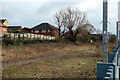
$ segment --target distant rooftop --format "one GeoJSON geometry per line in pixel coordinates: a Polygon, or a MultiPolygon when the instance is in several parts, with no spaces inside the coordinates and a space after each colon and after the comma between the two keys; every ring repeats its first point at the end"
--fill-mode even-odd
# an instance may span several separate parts
{"type": "Polygon", "coordinates": [[[0,23],[4,24],[2,23],[4,23],[6,19],[0,19],[0,23]]]}
{"type": "Polygon", "coordinates": [[[19,30],[21,26],[10,26],[6,28],[9,30],[19,30]]]}
{"type": "Polygon", "coordinates": [[[57,29],[59,28],[55,27],[52,25],[48,23],[42,23],[30,29],[35,30],[40,30],[53,29],[57,29]]]}

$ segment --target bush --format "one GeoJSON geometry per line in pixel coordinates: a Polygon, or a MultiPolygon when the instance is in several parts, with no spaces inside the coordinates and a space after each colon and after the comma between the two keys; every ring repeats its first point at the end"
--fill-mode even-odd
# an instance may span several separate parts
{"type": "Polygon", "coordinates": [[[89,36],[89,40],[98,41],[102,41],[102,34],[92,34],[89,36]]]}
{"type": "Polygon", "coordinates": [[[79,41],[75,41],[74,43],[75,45],[79,45],[81,43],[79,41]]]}
{"type": "Polygon", "coordinates": [[[6,46],[11,45],[15,44],[16,43],[12,40],[3,40],[2,43],[4,45],[8,45],[6,46]]]}
{"type": "Polygon", "coordinates": [[[114,43],[116,42],[116,37],[117,36],[113,35],[109,37],[109,42],[114,43]]]}
{"type": "Polygon", "coordinates": [[[2,54],[2,56],[5,56],[5,54],[2,54]]]}

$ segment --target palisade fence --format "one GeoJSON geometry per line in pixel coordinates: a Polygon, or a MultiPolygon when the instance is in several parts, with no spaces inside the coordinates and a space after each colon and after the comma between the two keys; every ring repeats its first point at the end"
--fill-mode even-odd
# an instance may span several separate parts
{"type": "Polygon", "coordinates": [[[9,39],[14,40],[55,40],[55,36],[49,36],[51,35],[48,36],[36,34],[31,34],[17,33],[2,33],[2,39],[5,40],[9,39]]]}
{"type": "Polygon", "coordinates": [[[119,65],[120,67],[119,60],[119,52],[120,46],[118,47],[114,50],[113,50],[112,54],[108,54],[108,63],[97,63],[97,80],[119,80],[119,65]]]}

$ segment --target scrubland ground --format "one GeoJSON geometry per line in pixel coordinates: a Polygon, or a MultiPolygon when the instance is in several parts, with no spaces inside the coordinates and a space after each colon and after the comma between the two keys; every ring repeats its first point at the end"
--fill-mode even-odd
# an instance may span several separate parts
{"type": "MultiPolygon", "coordinates": [[[[86,44],[81,44],[77,45],[60,43],[59,42],[57,43],[48,43],[30,44],[18,46],[4,46],[4,44],[2,49],[3,63],[3,78],[96,78],[97,71],[96,68],[97,68],[96,63],[98,62],[102,62],[102,43],[86,44]]],[[[110,44],[109,47],[109,52],[111,52],[111,50],[115,48],[115,44],[110,44]]]]}

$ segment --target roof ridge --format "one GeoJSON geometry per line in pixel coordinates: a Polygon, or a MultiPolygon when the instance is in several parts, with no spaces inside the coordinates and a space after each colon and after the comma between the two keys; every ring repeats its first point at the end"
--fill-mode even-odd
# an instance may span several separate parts
{"type": "Polygon", "coordinates": [[[8,20],[6,19],[0,19],[1,20],[8,20]]]}
{"type": "Polygon", "coordinates": [[[56,29],[58,29],[58,28],[50,24],[49,23],[50,26],[56,29]]]}
{"type": "Polygon", "coordinates": [[[50,24],[48,23],[41,23],[37,25],[30,29],[34,29],[34,28],[39,26],[43,24],[50,24]]]}

